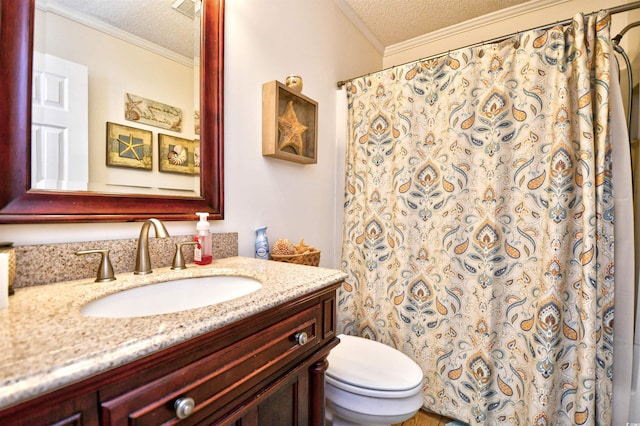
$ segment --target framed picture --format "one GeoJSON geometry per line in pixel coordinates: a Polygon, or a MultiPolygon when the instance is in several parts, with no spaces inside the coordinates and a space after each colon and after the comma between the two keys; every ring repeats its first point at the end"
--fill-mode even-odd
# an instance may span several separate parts
{"type": "Polygon", "coordinates": [[[158,134],[159,160],[159,171],[171,173],[190,174],[188,175],[198,174],[200,170],[199,140],[190,140],[165,134],[158,134]],[[196,159],[198,164],[196,167],[196,159]]]}
{"type": "Polygon", "coordinates": [[[262,155],[305,164],[317,163],[317,119],[318,115],[317,102],[289,88],[276,80],[263,84],[263,118],[262,155]]]}
{"type": "Polygon", "coordinates": [[[194,145],[194,174],[196,175],[200,175],[200,163],[201,159],[200,152],[200,141],[201,140],[197,139],[193,141],[194,145]]]}
{"type": "Polygon", "coordinates": [[[149,125],[178,132],[182,132],[183,113],[181,109],[173,106],[152,100],[128,93],[125,93],[125,119],[131,121],[149,125]]]}
{"type": "Polygon", "coordinates": [[[107,122],[106,133],[106,160],[107,166],[123,167],[148,170],[152,170],[152,132],[136,128],[109,122],[107,122]]]}

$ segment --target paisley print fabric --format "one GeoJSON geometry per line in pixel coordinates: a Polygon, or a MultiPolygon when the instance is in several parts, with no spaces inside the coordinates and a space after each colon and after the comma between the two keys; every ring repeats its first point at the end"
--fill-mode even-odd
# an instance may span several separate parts
{"type": "Polygon", "coordinates": [[[477,425],[557,425],[610,424],[611,414],[614,267],[613,262],[613,206],[608,116],[609,61],[611,57],[610,16],[603,12],[597,16],[576,16],[570,26],[528,31],[501,43],[457,50],[444,57],[412,63],[354,80],[347,86],[349,134],[347,146],[344,234],[342,268],[349,276],[339,293],[339,331],[378,340],[404,352],[420,364],[424,373],[424,405],[430,410],[477,425]]]}

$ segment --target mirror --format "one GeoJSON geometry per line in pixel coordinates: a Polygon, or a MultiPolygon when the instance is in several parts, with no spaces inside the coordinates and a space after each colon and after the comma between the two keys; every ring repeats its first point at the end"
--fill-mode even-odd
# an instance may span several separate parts
{"type": "Polygon", "coordinates": [[[32,159],[31,144],[32,55],[34,42],[33,24],[34,20],[34,4],[32,0],[0,0],[0,64],[5,75],[6,93],[0,101],[0,111],[4,112],[5,124],[0,131],[0,143],[6,155],[0,159],[6,178],[0,188],[0,223],[7,223],[123,221],[141,220],[152,216],[167,220],[191,220],[195,211],[208,211],[213,219],[223,219],[223,91],[223,58],[224,0],[203,0],[200,69],[200,154],[203,159],[200,170],[200,194],[192,196],[173,196],[150,194],[118,194],[93,192],[51,191],[32,189],[30,164],[32,159]]]}
{"type": "Polygon", "coordinates": [[[199,76],[201,0],[120,0],[35,0],[32,101],[31,189],[162,195],[194,197],[200,195],[200,168],[198,119],[200,80],[199,76]]]}

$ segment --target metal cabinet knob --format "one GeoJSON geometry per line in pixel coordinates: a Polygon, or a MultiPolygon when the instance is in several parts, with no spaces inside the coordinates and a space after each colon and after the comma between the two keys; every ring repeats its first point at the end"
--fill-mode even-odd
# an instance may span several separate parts
{"type": "Polygon", "coordinates": [[[187,397],[183,397],[176,400],[174,404],[175,411],[176,415],[179,419],[184,419],[191,415],[195,407],[195,401],[191,398],[187,397]]]}
{"type": "Polygon", "coordinates": [[[300,346],[304,346],[307,342],[308,341],[308,337],[306,332],[297,332],[294,337],[296,341],[300,346]]]}

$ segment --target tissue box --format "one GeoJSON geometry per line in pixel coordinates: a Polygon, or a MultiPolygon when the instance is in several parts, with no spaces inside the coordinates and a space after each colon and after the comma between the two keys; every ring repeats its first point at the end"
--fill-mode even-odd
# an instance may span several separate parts
{"type": "Polygon", "coordinates": [[[10,254],[5,252],[6,253],[0,253],[0,309],[8,307],[9,276],[10,266],[10,254]]]}
{"type": "Polygon", "coordinates": [[[11,242],[2,242],[0,245],[0,253],[7,253],[9,256],[8,275],[8,279],[9,295],[12,295],[14,293],[13,289],[13,285],[15,280],[16,272],[16,259],[15,250],[11,242]]]}

